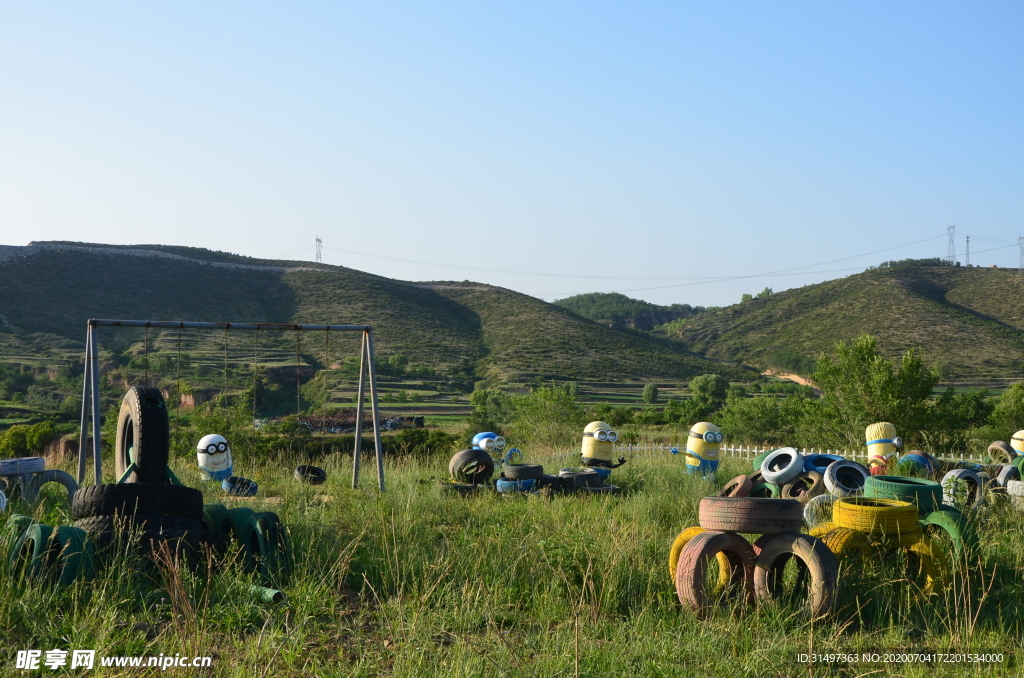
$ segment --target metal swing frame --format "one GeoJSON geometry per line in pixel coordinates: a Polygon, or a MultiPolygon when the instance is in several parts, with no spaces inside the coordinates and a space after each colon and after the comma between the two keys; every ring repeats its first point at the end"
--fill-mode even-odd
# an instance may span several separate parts
{"type": "Polygon", "coordinates": [[[95,484],[102,484],[101,427],[97,330],[101,327],[181,329],[249,330],[258,331],[317,331],[362,332],[353,462],[352,488],[357,489],[359,480],[365,389],[368,376],[372,414],[378,488],[381,493],[385,490],[382,444],[381,439],[372,327],[367,325],[339,325],[190,322],[136,320],[90,319],[87,323],[86,362],[83,384],[78,461],[78,483],[84,483],[88,453],[88,425],[91,417],[92,431],[92,450],[95,484]]]}

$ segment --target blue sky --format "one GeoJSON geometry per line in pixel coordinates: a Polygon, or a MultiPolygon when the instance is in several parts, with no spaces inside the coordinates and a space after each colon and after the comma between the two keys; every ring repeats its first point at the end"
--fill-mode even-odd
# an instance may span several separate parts
{"type": "Polygon", "coordinates": [[[1024,231],[1024,4],[1018,3],[272,3],[1,3],[0,8],[0,244],[56,239],[201,246],[259,257],[313,259],[315,235],[324,237],[324,260],[406,280],[470,279],[506,286],[550,300],[580,292],[617,290],[658,303],[727,304],[769,285],[777,290],[848,274],[886,259],[945,255],[945,226],[956,223],[959,258],[970,233],[973,264],[1017,266],[1018,250],[1013,244],[1024,231]]]}

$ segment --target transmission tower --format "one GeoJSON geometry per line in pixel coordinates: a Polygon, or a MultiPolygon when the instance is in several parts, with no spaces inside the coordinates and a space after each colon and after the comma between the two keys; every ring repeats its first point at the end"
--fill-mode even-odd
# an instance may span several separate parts
{"type": "Polygon", "coordinates": [[[968,234],[966,237],[966,245],[965,262],[965,266],[970,267],[969,252],[970,237],[968,234]]]}
{"type": "Polygon", "coordinates": [[[948,242],[946,260],[953,264],[954,264],[956,259],[955,248],[955,224],[947,227],[948,238],[948,242]]]}
{"type": "Polygon", "coordinates": [[[322,240],[318,235],[316,238],[316,263],[322,263],[322,240]]]}

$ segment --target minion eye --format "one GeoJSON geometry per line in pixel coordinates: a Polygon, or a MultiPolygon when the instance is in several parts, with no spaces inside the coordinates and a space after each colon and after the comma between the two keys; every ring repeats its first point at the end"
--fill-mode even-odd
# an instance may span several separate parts
{"type": "Polygon", "coordinates": [[[208,454],[215,454],[217,451],[217,445],[215,444],[211,444],[207,446],[206,450],[208,454]]]}
{"type": "Polygon", "coordinates": [[[724,437],[722,433],[720,432],[716,432],[715,436],[716,440],[716,443],[720,443],[723,441],[724,437]]]}
{"type": "Polygon", "coordinates": [[[715,443],[715,435],[713,431],[708,431],[703,434],[703,438],[705,442],[711,443],[715,443]]]}
{"type": "Polygon", "coordinates": [[[493,440],[495,440],[495,445],[498,449],[502,449],[505,447],[506,443],[505,439],[500,436],[493,440]]]}
{"type": "Polygon", "coordinates": [[[895,447],[900,448],[903,446],[903,441],[901,437],[895,437],[892,442],[895,447]]]}
{"type": "Polygon", "coordinates": [[[603,430],[599,430],[594,433],[595,440],[603,442],[608,440],[608,433],[603,430]]]}
{"type": "Polygon", "coordinates": [[[227,444],[222,442],[217,444],[217,450],[220,452],[226,452],[227,448],[227,444]]]}
{"type": "Polygon", "coordinates": [[[483,450],[488,451],[492,451],[495,447],[495,440],[491,438],[487,438],[480,441],[480,446],[483,450]]]}
{"type": "Polygon", "coordinates": [[[618,438],[617,432],[613,431],[608,431],[607,434],[607,439],[608,441],[613,443],[617,442],[618,438]]]}

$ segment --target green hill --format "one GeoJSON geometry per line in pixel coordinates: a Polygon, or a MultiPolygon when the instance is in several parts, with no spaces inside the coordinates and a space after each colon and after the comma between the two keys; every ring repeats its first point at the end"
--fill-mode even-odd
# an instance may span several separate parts
{"type": "MultiPolygon", "coordinates": [[[[24,248],[0,246],[0,351],[7,361],[44,362],[79,355],[83,347],[87,318],[107,318],[204,321],[366,323],[374,326],[378,356],[406,355],[412,365],[463,378],[521,382],[541,378],[590,379],[682,379],[712,370],[735,380],[749,377],[750,370],[695,356],[675,342],[605,327],[551,304],[506,289],[471,283],[408,283],[341,267],[300,262],[268,261],[201,249],[144,245],[128,247],[71,243],[38,243],[24,248]]],[[[359,352],[355,337],[332,337],[329,348],[322,333],[304,338],[298,347],[293,336],[261,336],[257,348],[253,333],[184,332],[182,349],[212,365],[253,361],[263,364],[297,362],[329,364],[359,352]]],[[[176,352],[179,333],[133,330],[104,330],[102,347],[112,352],[106,359],[143,352],[146,341],[156,356],[176,352]]]]}
{"type": "Polygon", "coordinates": [[[688,304],[657,305],[618,293],[588,293],[573,296],[555,301],[554,304],[581,316],[610,327],[637,329],[647,331],[653,330],[658,326],[680,319],[693,317],[705,311],[701,306],[694,307],[688,304]]]}
{"type": "Polygon", "coordinates": [[[777,293],[704,314],[682,323],[674,334],[692,350],[709,357],[748,364],[762,369],[774,366],[806,372],[811,360],[839,340],[846,340],[865,332],[877,336],[880,349],[893,357],[910,348],[921,348],[927,360],[939,366],[946,378],[1019,378],[1024,370],[1024,279],[1015,270],[942,266],[897,266],[870,270],[860,274],[777,293]]]}

